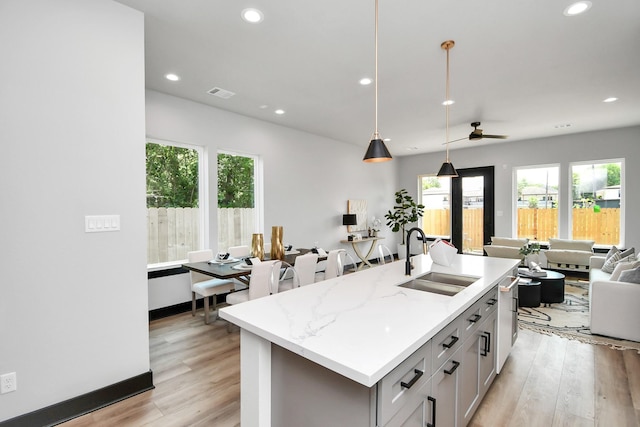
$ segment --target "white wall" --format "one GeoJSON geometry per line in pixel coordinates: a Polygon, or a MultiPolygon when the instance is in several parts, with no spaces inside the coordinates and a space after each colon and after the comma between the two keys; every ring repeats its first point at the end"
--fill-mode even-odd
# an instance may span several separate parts
{"type": "MultiPolygon", "coordinates": [[[[561,183],[568,183],[569,166],[571,162],[625,158],[626,206],[624,244],[630,247],[640,245],[640,223],[637,219],[637,212],[640,212],[640,196],[634,186],[640,181],[640,169],[636,166],[640,155],[640,127],[625,128],[522,141],[507,142],[502,144],[465,143],[472,148],[450,150],[450,159],[457,169],[495,165],[495,211],[503,211],[503,216],[495,219],[495,234],[499,236],[511,236],[514,212],[512,181],[513,167],[552,164],[560,164],[561,183]]],[[[417,175],[436,173],[444,159],[444,153],[422,155],[403,157],[398,162],[401,172],[399,186],[407,188],[415,195],[417,187],[417,175]]],[[[560,186],[560,238],[569,238],[568,206],[566,202],[570,196],[568,186],[560,186]]]]}
{"type": "Polygon", "coordinates": [[[0,4],[0,50],[3,64],[0,68],[0,184],[3,196],[0,212],[0,373],[17,372],[17,391],[0,396],[0,422],[147,372],[149,363],[146,263],[145,168],[143,14],[108,0],[3,0],[0,4]],[[120,214],[122,231],[110,233],[84,233],[84,215],[120,214]]]}
{"type": "MultiPolygon", "coordinates": [[[[153,91],[147,91],[146,103],[147,137],[205,146],[209,165],[209,196],[210,213],[209,246],[216,251],[217,233],[216,226],[217,189],[216,175],[217,149],[257,155],[262,158],[264,171],[264,229],[255,231],[264,233],[266,242],[270,239],[272,225],[284,226],[284,241],[297,247],[311,248],[316,241],[324,249],[345,248],[355,257],[351,245],[339,243],[347,234],[346,227],[342,225],[342,215],[347,212],[347,199],[362,199],[368,201],[368,216],[382,217],[393,205],[393,196],[396,190],[395,161],[370,165],[362,162],[365,147],[340,142],[243,116],[153,91]]],[[[149,298],[154,304],[168,296],[156,294],[166,292],[166,287],[173,281],[176,287],[181,287],[180,276],[171,276],[162,281],[151,280],[149,284],[149,298]]],[[[383,234],[388,238],[382,242],[395,248],[395,237],[391,231],[383,228],[383,234]]]]}
{"type": "MultiPolygon", "coordinates": [[[[347,213],[347,199],[367,199],[369,216],[381,217],[392,205],[395,188],[395,162],[367,164],[361,161],[366,148],[331,140],[326,138],[261,121],[153,91],[147,91],[147,137],[200,145],[207,148],[209,167],[210,214],[211,224],[216,224],[217,189],[216,174],[217,149],[227,150],[261,156],[264,166],[264,229],[255,232],[265,232],[265,238],[269,240],[272,226],[281,224],[284,228],[284,240],[298,247],[311,247],[316,240],[325,248],[340,248],[339,240],[347,237],[346,227],[341,225],[342,214],[347,213]]],[[[216,230],[214,225],[209,231],[211,246],[217,243],[216,230]]]]}

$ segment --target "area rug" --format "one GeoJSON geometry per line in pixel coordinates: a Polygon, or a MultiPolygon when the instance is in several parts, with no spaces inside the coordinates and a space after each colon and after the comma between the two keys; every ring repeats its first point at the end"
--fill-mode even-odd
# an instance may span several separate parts
{"type": "Polygon", "coordinates": [[[561,303],[550,304],[546,307],[544,303],[537,307],[519,307],[518,312],[519,325],[522,328],[549,335],[555,335],[592,344],[605,345],[618,350],[634,349],[640,353],[640,343],[591,334],[589,327],[589,300],[588,296],[589,288],[588,280],[582,279],[566,278],[565,283],[565,300],[561,303]]]}

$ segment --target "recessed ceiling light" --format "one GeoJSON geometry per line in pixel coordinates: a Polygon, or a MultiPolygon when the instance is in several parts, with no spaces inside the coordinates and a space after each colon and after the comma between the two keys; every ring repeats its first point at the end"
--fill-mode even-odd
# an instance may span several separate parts
{"type": "Polygon", "coordinates": [[[443,105],[445,106],[454,104],[456,102],[453,100],[446,100],[442,102],[442,106],[443,105]]]}
{"type": "Polygon", "coordinates": [[[247,22],[252,23],[258,23],[262,21],[264,17],[261,11],[256,9],[250,8],[243,10],[241,15],[243,19],[247,22]]]}
{"type": "Polygon", "coordinates": [[[618,100],[618,98],[614,97],[611,97],[604,99],[603,102],[608,103],[614,102],[618,100]]]}
{"type": "Polygon", "coordinates": [[[368,85],[372,83],[374,81],[370,78],[363,78],[358,82],[362,85],[368,85]]]}
{"type": "Polygon", "coordinates": [[[568,6],[564,11],[564,16],[573,16],[578,15],[585,12],[592,7],[592,3],[589,1],[579,1],[568,6]]]}
{"type": "Polygon", "coordinates": [[[273,112],[276,114],[281,115],[285,114],[285,111],[281,109],[278,109],[273,112]]]}
{"type": "Polygon", "coordinates": [[[181,78],[177,75],[172,73],[169,73],[165,75],[165,77],[166,79],[172,81],[179,81],[180,79],[181,78]]]}

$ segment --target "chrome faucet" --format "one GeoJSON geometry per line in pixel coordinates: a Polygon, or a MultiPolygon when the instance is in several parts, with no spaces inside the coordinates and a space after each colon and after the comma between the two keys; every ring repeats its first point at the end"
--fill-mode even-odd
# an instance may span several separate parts
{"type": "Polygon", "coordinates": [[[422,229],[417,227],[413,227],[407,232],[406,241],[406,253],[405,274],[410,276],[412,267],[411,268],[410,253],[411,255],[410,246],[410,242],[411,242],[410,238],[413,231],[417,231],[421,234],[423,243],[423,254],[425,253],[425,249],[426,237],[422,229]]]}

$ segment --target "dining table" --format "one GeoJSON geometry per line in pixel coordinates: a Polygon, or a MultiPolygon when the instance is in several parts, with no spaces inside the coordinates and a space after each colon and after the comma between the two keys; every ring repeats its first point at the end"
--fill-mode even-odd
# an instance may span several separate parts
{"type": "MultiPolygon", "coordinates": [[[[196,272],[219,279],[235,279],[248,286],[251,272],[251,267],[246,265],[245,261],[246,257],[230,260],[212,260],[199,262],[187,263],[182,264],[182,267],[188,270],[196,272]]],[[[296,257],[311,251],[311,249],[294,249],[296,250],[286,251],[284,257],[283,261],[293,267],[296,257]]],[[[323,259],[323,257],[319,257],[319,261],[323,259]]],[[[265,260],[269,259],[268,255],[265,260]]]]}

